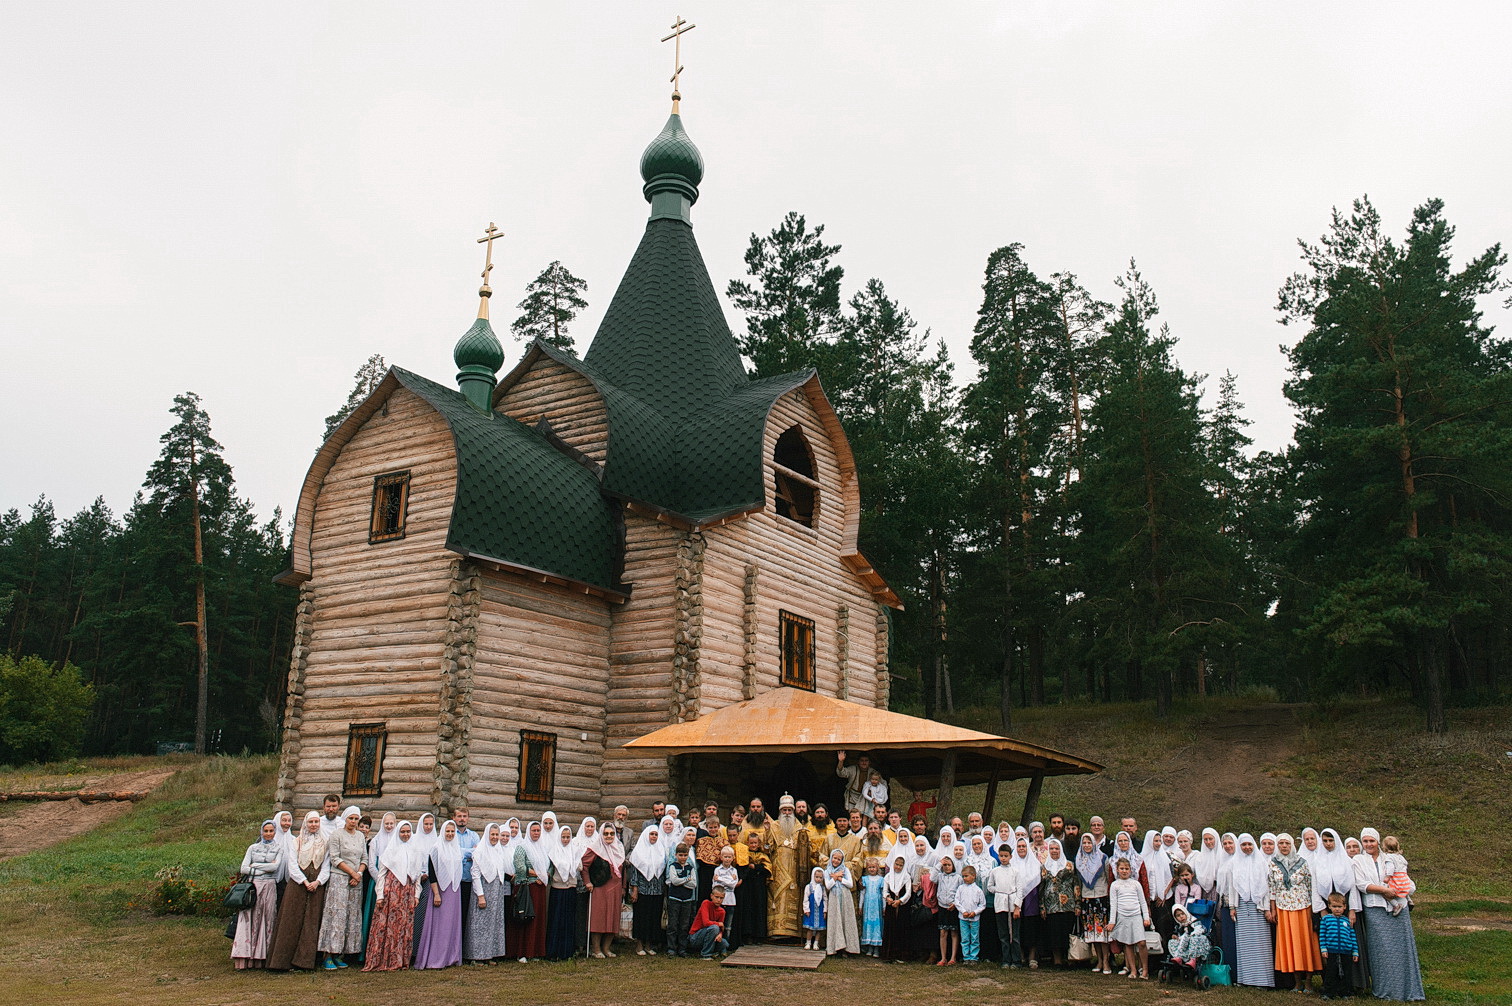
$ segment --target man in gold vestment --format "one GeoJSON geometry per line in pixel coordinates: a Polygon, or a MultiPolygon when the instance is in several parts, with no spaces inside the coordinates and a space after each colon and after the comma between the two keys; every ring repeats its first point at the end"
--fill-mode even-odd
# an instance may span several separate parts
{"type": "Polygon", "coordinates": [[[773,841],[772,858],[772,875],[768,892],[768,932],[770,936],[797,938],[801,935],[801,902],[803,889],[808,882],[809,832],[795,817],[793,798],[785,793],[779,803],[779,816],[771,826],[773,841]]]}

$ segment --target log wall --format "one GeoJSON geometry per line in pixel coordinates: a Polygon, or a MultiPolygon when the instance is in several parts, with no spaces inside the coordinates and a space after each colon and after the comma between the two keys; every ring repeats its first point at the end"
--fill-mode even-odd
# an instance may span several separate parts
{"type": "Polygon", "coordinates": [[[477,625],[477,649],[471,665],[470,726],[467,741],[467,800],[476,820],[533,819],[546,809],[575,819],[588,814],[600,816],[609,658],[609,603],[603,599],[508,572],[483,571],[477,625]],[[554,798],[551,804],[523,803],[516,800],[520,769],[520,730],[545,731],[557,735],[554,798]]]}
{"type": "Polygon", "coordinates": [[[496,406],[497,410],[519,421],[533,425],[543,417],[547,419],[554,434],[599,465],[604,463],[608,447],[608,424],[605,406],[598,392],[586,378],[543,355],[505,393],[496,406]]]}
{"type": "Polygon", "coordinates": [[[291,745],[296,758],[287,786],[280,785],[280,799],[298,809],[318,808],[322,795],[342,788],[349,725],[383,721],[389,729],[382,772],[383,795],[371,803],[395,810],[430,808],[437,790],[437,736],[454,556],[443,548],[455,491],[455,461],[452,436],[445,421],[424,401],[401,386],[344,446],[321,484],[314,511],[311,540],[312,576],[302,590],[301,617],[307,619],[306,644],[291,667],[291,698],[295,683],[302,687],[299,704],[289,703],[296,729],[286,732],[286,762],[291,745]],[[368,544],[374,476],[407,469],[411,472],[404,539],[368,544]]]}

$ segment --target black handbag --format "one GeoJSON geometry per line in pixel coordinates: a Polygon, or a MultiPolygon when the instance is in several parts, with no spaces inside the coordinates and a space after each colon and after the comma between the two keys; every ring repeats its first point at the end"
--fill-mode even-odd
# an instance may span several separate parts
{"type": "Polygon", "coordinates": [[[588,880],[596,887],[607,885],[612,878],[612,868],[607,860],[596,856],[588,868],[588,880]]]}
{"type": "Polygon", "coordinates": [[[252,880],[240,880],[231,886],[223,902],[224,907],[237,912],[255,907],[257,898],[256,890],[252,880]]]}
{"type": "Polygon", "coordinates": [[[535,917],[535,912],[530,893],[531,884],[517,883],[514,888],[513,895],[512,916],[518,922],[525,922],[532,921],[535,917]]]}

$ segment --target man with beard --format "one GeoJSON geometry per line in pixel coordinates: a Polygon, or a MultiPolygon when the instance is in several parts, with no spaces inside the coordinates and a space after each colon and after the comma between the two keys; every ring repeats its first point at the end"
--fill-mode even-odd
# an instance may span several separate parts
{"type": "Polygon", "coordinates": [[[890,843],[884,836],[880,822],[871,819],[866,825],[864,836],[861,840],[856,862],[852,864],[853,874],[857,876],[864,875],[866,869],[874,861],[877,866],[886,867],[884,858],[890,843]]]}
{"type": "Polygon", "coordinates": [[[1068,847],[1065,832],[1065,827],[1064,816],[1058,812],[1051,814],[1049,819],[1050,833],[1046,838],[1053,838],[1061,843],[1063,850],[1068,847]]]}
{"type": "Polygon", "coordinates": [[[806,828],[809,824],[811,820],[807,801],[802,799],[795,800],[794,813],[794,818],[799,825],[806,828]]]}
{"type": "Polygon", "coordinates": [[[737,840],[742,844],[746,844],[749,835],[754,832],[759,835],[762,851],[770,855],[775,844],[771,821],[764,814],[764,803],[758,798],[752,798],[749,804],[749,810],[740,825],[737,835],[731,837],[731,846],[737,840]]]}
{"type": "Polygon", "coordinates": [[[770,828],[774,844],[771,854],[772,874],[769,884],[767,922],[769,936],[797,939],[801,934],[801,907],[802,893],[809,875],[811,833],[808,826],[798,820],[794,799],[785,793],[779,802],[779,816],[770,828]]]}
{"type": "Polygon", "coordinates": [[[824,851],[824,844],[834,831],[834,827],[829,817],[827,806],[819,802],[814,808],[811,820],[808,825],[809,837],[810,860],[804,873],[805,885],[809,876],[808,870],[825,865],[828,853],[824,851]]]}

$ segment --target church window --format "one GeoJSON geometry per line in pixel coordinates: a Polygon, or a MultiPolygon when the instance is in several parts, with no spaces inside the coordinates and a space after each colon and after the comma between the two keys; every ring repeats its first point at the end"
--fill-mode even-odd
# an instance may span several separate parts
{"type": "Polygon", "coordinates": [[[520,769],[517,790],[517,800],[523,802],[551,803],[554,799],[554,778],[557,735],[552,733],[522,730],[520,734],[520,769]]]}
{"type": "Polygon", "coordinates": [[[779,612],[781,641],[781,685],[792,686],[812,691],[816,689],[815,674],[815,621],[784,610],[779,612]]]}
{"type": "Polygon", "coordinates": [[[343,789],[343,793],[349,797],[377,797],[382,795],[382,784],[381,777],[387,730],[385,723],[367,723],[350,725],[343,789]]]}
{"type": "Polygon", "coordinates": [[[806,527],[813,527],[818,505],[818,483],[814,476],[815,470],[811,453],[802,431],[795,425],[779,435],[773,457],[775,496],[775,508],[778,515],[806,527]]]}
{"type": "Polygon", "coordinates": [[[369,541],[371,543],[400,539],[405,536],[405,524],[410,481],[410,471],[381,474],[374,479],[369,541]]]}

